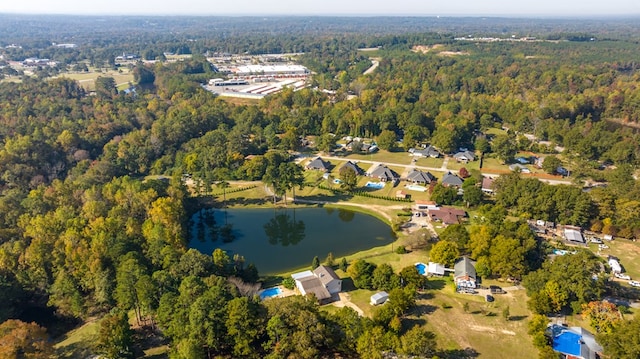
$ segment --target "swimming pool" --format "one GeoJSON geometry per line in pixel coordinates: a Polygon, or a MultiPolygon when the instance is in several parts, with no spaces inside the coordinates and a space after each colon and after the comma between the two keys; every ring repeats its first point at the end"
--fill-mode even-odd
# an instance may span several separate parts
{"type": "Polygon", "coordinates": [[[384,188],[385,184],[384,182],[367,182],[365,185],[365,187],[377,189],[381,189],[384,188]]]}
{"type": "Polygon", "coordinates": [[[426,273],[427,266],[423,263],[417,263],[415,264],[417,271],[418,269],[419,274],[423,275],[427,274],[426,273]]]}
{"type": "Polygon", "coordinates": [[[334,179],[333,182],[335,184],[340,184],[343,182],[339,179],[334,179]]]}
{"type": "Polygon", "coordinates": [[[274,288],[269,288],[264,290],[260,295],[260,299],[264,300],[265,299],[275,297],[281,294],[282,292],[282,290],[278,287],[272,287],[274,288]]]}

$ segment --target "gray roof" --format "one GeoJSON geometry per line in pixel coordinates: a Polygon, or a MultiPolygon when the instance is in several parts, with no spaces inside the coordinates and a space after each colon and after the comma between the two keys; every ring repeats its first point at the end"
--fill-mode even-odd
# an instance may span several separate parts
{"type": "Polygon", "coordinates": [[[565,228],[564,230],[564,234],[565,238],[569,241],[581,243],[585,243],[585,242],[584,238],[579,230],[569,228],[565,228]]]}
{"type": "Polygon", "coordinates": [[[455,175],[450,172],[446,173],[448,174],[445,174],[442,180],[442,185],[447,186],[453,186],[458,187],[462,186],[463,182],[461,178],[456,175],[455,175]]]}
{"type": "Polygon", "coordinates": [[[430,145],[423,149],[410,149],[409,152],[415,155],[419,155],[425,157],[438,157],[440,156],[440,152],[432,146],[430,145]]]}
{"type": "Polygon", "coordinates": [[[383,291],[376,293],[371,296],[371,300],[375,300],[373,301],[380,299],[388,299],[389,296],[387,292],[383,291]]]}
{"type": "Polygon", "coordinates": [[[432,182],[436,180],[435,176],[428,172],[425,172],[418,170],[413,169],[409,174],[408,173],[407,180],[414,182],[427,183],[427,184],[432,182]]]}
{"type": "Polygon", "coordinates": [[[318,277],[325,286],[333,280],[340,280],[340,279],[333,270],[332,268],[322,265],[318,266],[313,272],[316,277],[318,277]]]}
{"type": "Polygon", "coordinates": [[[456,278],[466,276],[476,279],[476,272],[473,261],[468,257],[465,256],[457,260],[454,266],[454,277],[456,278]]]}
{"type": "Polygon", "coordinates": [[[320,279],[320,278],[313,276],[302,278],[298,280],[304,289],[306,294],[313,293],[318,300],[322,300],[327,299],[331,297],[331,295],[326,288],[320,279]]]}
{"type": "Polygon", "coordinates": [[[325,171],[329,169],[330,163],[331,162],[326,162],[319,157],[317,157],[308,164],[307,164],[306,168],[310,169],[323,170],[325,171]]]}
{"type": "Polygon", "coordinates": [[[468,151],[462,151],[455,154],[454,155],[453,157],[458,160],[464,160],[471,161],[475,160],[475,155],[473,152],[466,150],[468,151]]]}
{"type": "Polygon", "coordinates": [[[386,180],[394,180],[399,178],[399,175],[394,171],[384,165],[378,165],[370,174],[371,177],[375,177],[386,180]]]}
{"type": "Polygon", "coordinates": [[[356,174],[361,175],[364,171],[356,164],[350,161],[347,161],[340,169],[340,171],[347,168],[352,169],[356,174]]]}

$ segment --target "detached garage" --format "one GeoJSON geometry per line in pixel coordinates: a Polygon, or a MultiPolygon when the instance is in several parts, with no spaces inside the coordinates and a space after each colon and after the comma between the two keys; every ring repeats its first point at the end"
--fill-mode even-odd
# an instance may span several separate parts
{"type": "Polygon", "coordinates": [[[371,305],[377,305],[385,303],[388,300],[389,296],[387,292],[383,291],[375,294],[370,297],[370,301],[371,305]]]}

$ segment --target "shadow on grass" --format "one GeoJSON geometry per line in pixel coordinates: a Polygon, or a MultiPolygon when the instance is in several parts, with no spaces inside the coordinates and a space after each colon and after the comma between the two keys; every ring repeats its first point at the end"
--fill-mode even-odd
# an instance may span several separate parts
{"type": "Polygon", "coordinates": [[[90,348],[90,344],[80,343],[72,343],[74,344],[67,345],[63,347],[56,349],[57,358],[85,358],[89,357],[94,354],[90,348]]]}
{"type": "Polygon", "coordinates": [[[431,314],[436,311],[438,307],[433,305],[427,304],[423,305],[419,305],[415,307],[415,311],[418,316],[431,314]]]}
{"type": "Polygon", "coordinates": [[[417,318],[406,318],[402,320],[402,325],[404,330],[409,330],[416,326],[422,327],[422,326],[426,325],[427,321],[428,320],[417,318]]]}
{"type": "Polygon", "coordinates": [[[342,279],[342,291],[344,292],[348,292],[353,291],[357,289],[354,284],[352,278],[348,277],[342,279]]]}
{"type": "Polygon", "coordinates": [[[509,317],[509,321],[520,321],[525,319],[529,317],[526,315],[521,315],[519,316],[511,316],[509,317]]]}
{"type": "Polygon", "coordinates": [[[437,356],[441,358],[448,359],[467,359],[476,358],[480,355],[475,349],[469,347],[464,349],[456,349],[446,350],[438,353],[437,356]]]}
{"type": "Polygon", "coordinates": [[[443,289],[446,285],[446,281],[443,279],[437,278],[435,279],[429,279],[425,287],[428,289],[439,290],[443,289]]]}

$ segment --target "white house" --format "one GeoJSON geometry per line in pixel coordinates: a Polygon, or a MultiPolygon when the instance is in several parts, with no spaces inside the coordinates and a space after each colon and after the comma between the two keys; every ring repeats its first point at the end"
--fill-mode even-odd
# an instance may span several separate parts
{"type": "Polygon", "coordinates": [[[377,305],[385,303],[388,300],[389,296],[387,292],[383,291],[371,295],[370,300],[371,305],[377,305]]]}
{"type": "Polygon", "coordinates": [[[475,289],[477,280],[475,267],[473,262],[470,258],[465,256],[457,260],[454,266],[454,280],[457,287],[459,291],[470,289],[475,289]]]}
{"type": "Polygon", "coordinates": [[[612,256],[609,256],[608,261],[609,266],[610,266],[613,273],[622,273],[622,269],[620,264],[617,258],[612,256]]]}
{"type": "Polygon", "coordinates": [[[309,270],[293,274],[291,276],[294,280],[297,288],[302,295],[313,293],[320,302],[326,302],[335,294],[341,292],[342,281],[330,267],[320,266],[313,271],[313,272],[309,270]]]}

